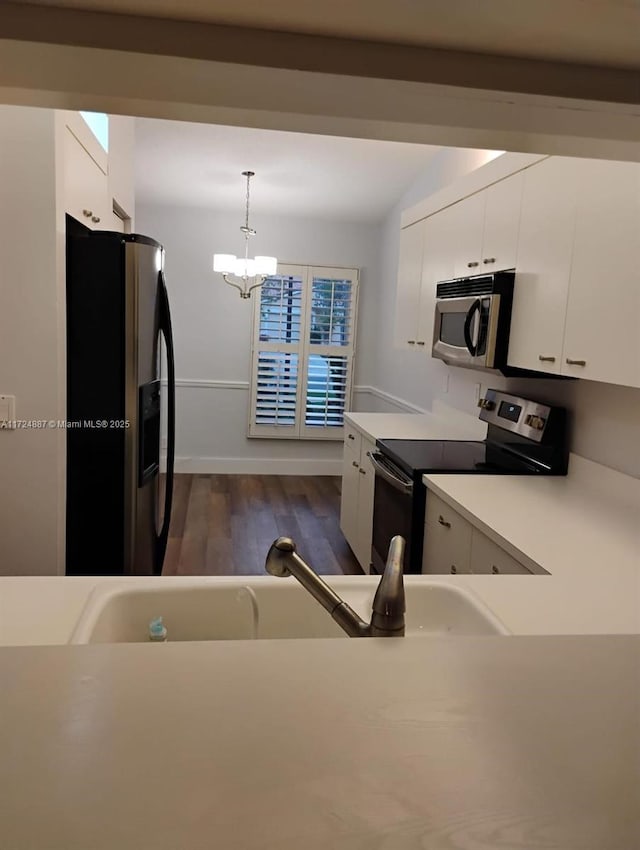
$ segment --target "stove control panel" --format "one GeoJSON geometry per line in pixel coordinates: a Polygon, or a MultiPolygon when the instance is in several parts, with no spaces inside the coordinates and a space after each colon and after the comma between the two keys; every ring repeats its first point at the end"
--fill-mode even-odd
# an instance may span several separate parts
{"type": "Polygon", "coordinates": [[[564,432],[565,412],[563,408],[548,405],[495,390],[488,389],[484,398],[479,399],[478,405],[480,409],[479,418],[483,421],[538,443],[548,443],[563,439],[564,432]]]}

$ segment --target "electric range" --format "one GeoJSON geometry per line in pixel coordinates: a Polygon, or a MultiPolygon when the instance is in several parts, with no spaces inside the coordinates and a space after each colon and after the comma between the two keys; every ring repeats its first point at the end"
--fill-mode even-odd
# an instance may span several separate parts
{"type": "Polygon", "coordinates": [[[564,408],[544,404],[495,390],[488,390],[486,396],[480,400],[480,419],[488,423],[487,436],[481,441],[449,440],[407,440],[385,439],[376,441],[377,451],[369,454],[375,473],[374,510],[372,552],[372,572],[382,572],[391,537],[400,533],[406,540],[404,569],[409,573],[422,573],[422,558],[426,493],[421,477],[425,474],[528,475],[566,475],[568,462],[567,417],[564,408]]]}

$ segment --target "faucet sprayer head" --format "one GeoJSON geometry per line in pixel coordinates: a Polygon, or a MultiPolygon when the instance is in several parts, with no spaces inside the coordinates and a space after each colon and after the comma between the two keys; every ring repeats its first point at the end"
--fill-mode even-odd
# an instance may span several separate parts
{"type": "Polygon", "coordinates": [[[296,551],[296,546],[293,540],[287,537],[279,537],[271,546],[267,555],[265,563],[265,570],[270,574],[277,577],[286,577],[292,574],[286,565],[286,558],[296,551]]]}

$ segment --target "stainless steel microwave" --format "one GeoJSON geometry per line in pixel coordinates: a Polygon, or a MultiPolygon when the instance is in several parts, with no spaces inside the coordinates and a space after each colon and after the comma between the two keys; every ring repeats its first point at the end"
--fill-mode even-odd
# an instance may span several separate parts
{"type": "Polygon", "coordinates": [[[487,370],[506,371],[515,272],[511,270],[491,274],[439,282],[436,286],[436,296],[432,356],[452,365],[487,370]]]}

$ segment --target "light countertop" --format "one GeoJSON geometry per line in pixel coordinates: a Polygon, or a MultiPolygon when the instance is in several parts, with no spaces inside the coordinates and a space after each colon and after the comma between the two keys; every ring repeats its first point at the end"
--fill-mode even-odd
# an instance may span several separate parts
{"type": "Polygon", "coordinates": [[[637,780],[640,739],[639,639],[631,638],[482,638],[280,641],[0,649],[0,679],[11,684],[0,693],[0,798],[2,802],[2,846],[14,850],[206,850],[215,846],[228,850],[381,850],[513,848],[579,850],[629,849],[640,846],[640,786],[637,780]]]}
{"type": "Polygon", "coordinates": [[[486,424],[470,416],[453,419],[444,415],[424,414],[368,413],[349,412],[344,415],[347,425],[352,424],[374,443],[378,439],[445,439],[482,440],[486,435],[486,424]]]}
{"type": "Polygon", "coordinates": [[[567,477],[428,475],[423,477],[426,486],[524,565],[541,565],[551,576],[468,576],[466,581],[503,620],[507,626],[519,633],[640,633],[640,481],[572,454],[567,477]]]}

